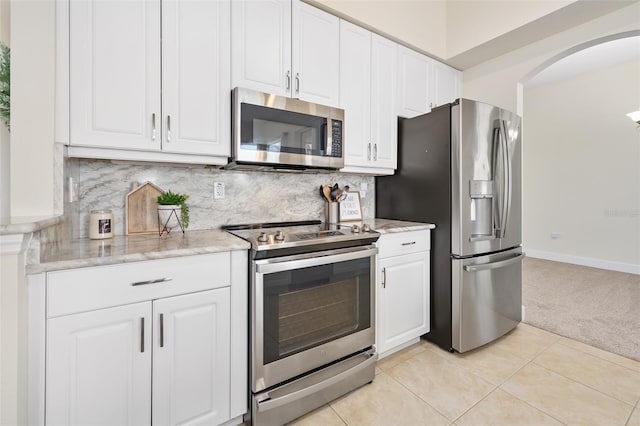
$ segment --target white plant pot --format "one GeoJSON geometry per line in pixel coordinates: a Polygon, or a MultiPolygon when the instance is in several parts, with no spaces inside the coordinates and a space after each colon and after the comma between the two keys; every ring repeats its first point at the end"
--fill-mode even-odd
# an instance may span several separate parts
{"type": "Polygon", "coordinates": [[[158,205],[158,215],[160,223],[161,228],[166,226],[168,230],[179,226],[180,224],[178,218],[180,218],[181,212],[181,205],[158,205]]]}

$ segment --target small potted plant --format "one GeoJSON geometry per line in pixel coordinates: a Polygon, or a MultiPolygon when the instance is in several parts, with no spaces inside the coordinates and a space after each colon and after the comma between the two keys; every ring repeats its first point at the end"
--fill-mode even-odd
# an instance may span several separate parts
{"type": "Polygon", "coordinates": [[[185,194],[177,194],[169,191],[157,197],[158,209],[158,215],[160,223],[161,232],[166,228],[167,231],[180,225],[183,230],[187,228],[189,224],[189,208],[185,201],[190,197],[185,194]],[[178,211],[180,211],[179,218],[178,215],[178,211]]]}

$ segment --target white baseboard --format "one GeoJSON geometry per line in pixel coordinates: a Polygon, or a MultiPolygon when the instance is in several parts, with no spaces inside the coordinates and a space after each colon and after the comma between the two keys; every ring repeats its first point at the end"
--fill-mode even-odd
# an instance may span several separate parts
{"type": "Polygon", "coordinates": [[[528,257],[536,258],[555,261],[574,264],[591,267],[640,275],[640,265],[627,263],[610,261],[599,259],[575,256],[558,253],[529,249],[524,248],[524,251],[528,257]]]}

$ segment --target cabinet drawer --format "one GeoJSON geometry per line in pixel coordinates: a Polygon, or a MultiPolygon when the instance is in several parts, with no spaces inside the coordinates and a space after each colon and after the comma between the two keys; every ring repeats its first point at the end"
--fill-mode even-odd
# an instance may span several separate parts
{"type": "Polygon", "coordinates": [[[47,273],[47,318],[79,312],[138,302],[214,288],[230,286],[230,252],[217,253],[164,259],[52,272],[47,273]]]}
{"type": "Polygon", "coordinates": [[[406,254],[426,251],[430,251],[430,230],[426,229],[427,230],[412,231],[384,234],[380,237],[377,243],[378,247],[378,257],[383,258],[406,254]]]}

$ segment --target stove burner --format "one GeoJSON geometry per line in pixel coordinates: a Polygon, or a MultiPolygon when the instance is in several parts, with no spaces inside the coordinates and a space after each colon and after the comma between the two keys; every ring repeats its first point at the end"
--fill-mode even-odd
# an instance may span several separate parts
{"type": "Polygon", "coordinates": [[[308,221],[276,222],[254,224],[232,225],[226,225],[221,228],[250,242],[253,251],[263,253],[254,255],[258,257],[270,257],[295,253],[321,251],[333,248],[358,246],[373,243],[378,239],[379,233],[373,230],[369,226],[325,224],[317,220],[308,221]]]}

